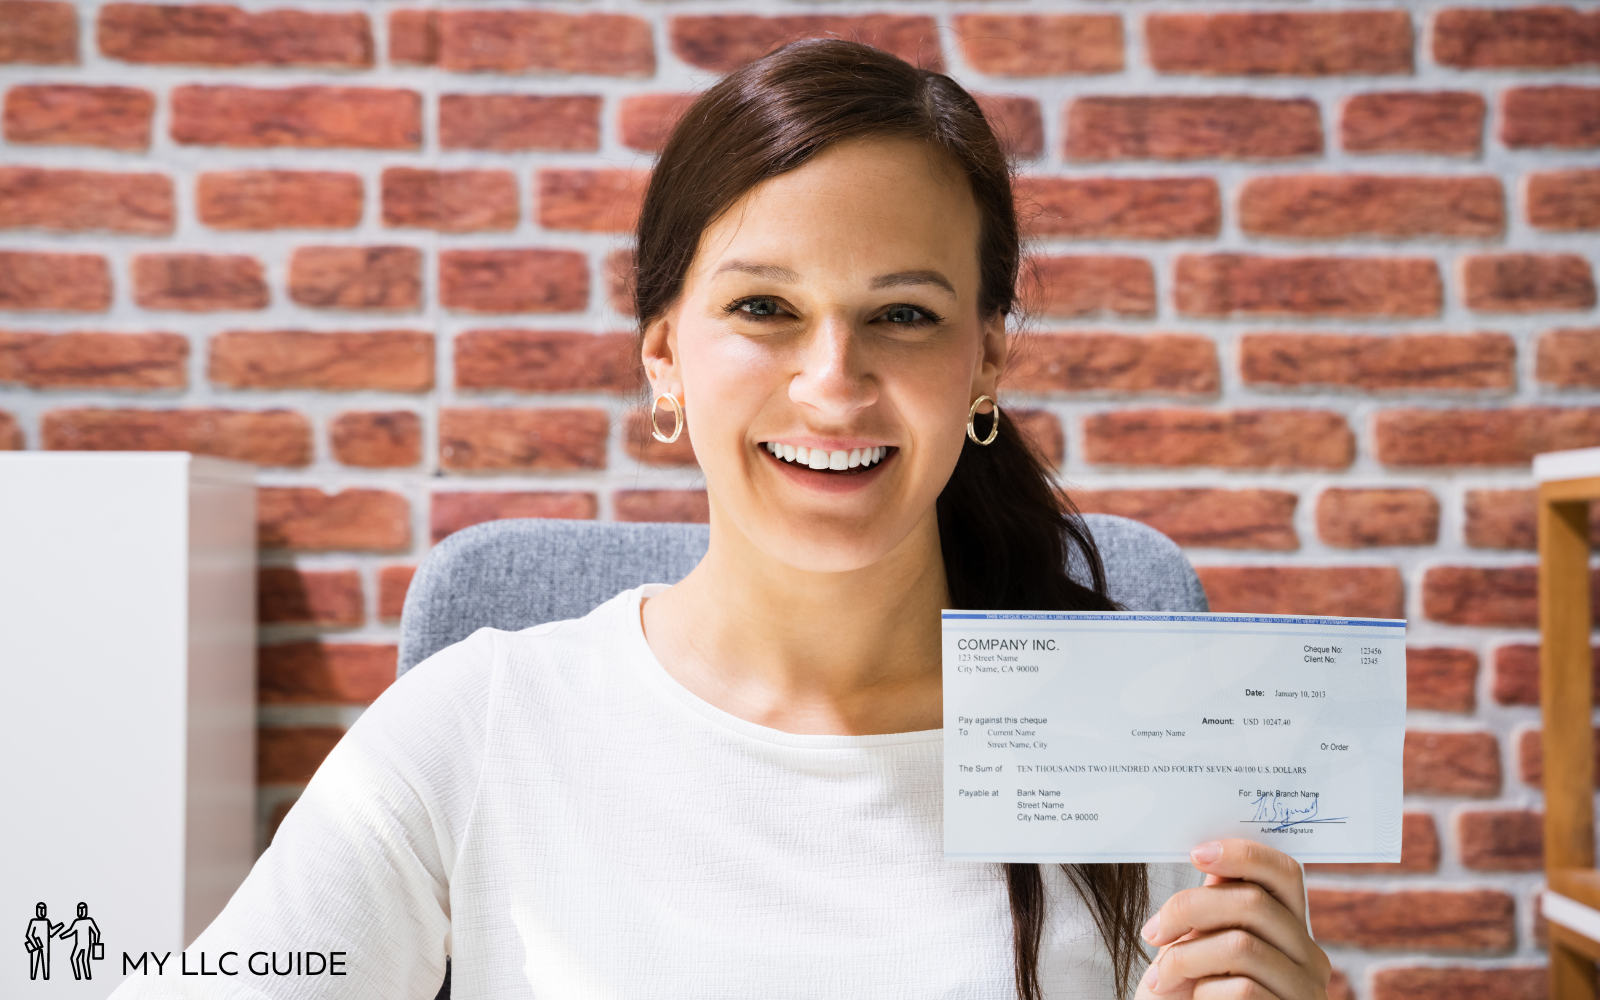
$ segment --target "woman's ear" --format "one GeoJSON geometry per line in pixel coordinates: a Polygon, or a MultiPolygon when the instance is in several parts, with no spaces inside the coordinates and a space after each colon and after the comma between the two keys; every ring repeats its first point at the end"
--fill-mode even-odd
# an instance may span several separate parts
{"type": "Polygon", "coordinates": [[[641,362],[648,381],[653,386],[674,379],[676,364],[676,339],[669,315],[664,313],[646,326],[641,345],[641,362]]]}
{"type": "Polygon", "coordinates": [[[1004,372],[1008,358],[1009,343],[1006,331],[1006,314],[997,311],[983,323],[981,334],[981,356],[979,370],[974,381],[974,397],[980,393],[986,393],[993,397],[998,396],[998,384],[1004,372]]]}

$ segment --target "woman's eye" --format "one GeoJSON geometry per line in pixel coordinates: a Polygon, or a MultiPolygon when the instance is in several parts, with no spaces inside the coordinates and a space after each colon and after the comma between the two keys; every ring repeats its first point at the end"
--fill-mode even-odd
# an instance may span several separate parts
{"type": "MultiPolygon", "coordinates": [[[[748,319],[759,320],[775,318],[777,313],[774,301],[770,296],[755,296],[738,299],[724,307],[724,313],[729,315],[738,314],[748,319]],[[744,311],[743,306],[752,304],[758,306],[773,305],[775,311],[744,311]]],[[[891,321],[890,325],[913,326],[935,325],[943,321],[941,317],[923,308],[902,304],[891,306],[885,316],[899,315],[909,317],[903,321],[897,322],[891,321]]]]}

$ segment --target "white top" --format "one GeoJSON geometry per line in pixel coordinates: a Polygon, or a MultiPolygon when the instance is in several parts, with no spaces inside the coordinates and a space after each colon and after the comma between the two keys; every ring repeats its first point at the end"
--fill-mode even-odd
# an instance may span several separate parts
{"type": "MultiPolygon", "coordinates": [[[[942,858],[942,729],[863,735],[789,733],[744,720],[701,699],[665,671],[644,639],[639,602],[670,585],[650,582],[621,592],[584,616],[511,632],[485,626],[406,671],[368,707],[326,757],[229,903],[182,956],[190,969],[232,967],[238,975],[176,976],[177,954],[160,975],[132,973],[111,1000],[175,996],[432,1000],[450,957],[453,1000],[811,997],[1014,1000],[1012,929],[1004,875],[999,865],[942,858]],[[251,952],[344,951],[343,976],[253,976],[245,966],[251,952]]],[[[1044,865],[1047,913],[1040,951],[1040,982],[1049,1000],[1110,1000],[1110,961],[1086,907],[1058,865],[1044,865]]],[[[1204,874],[1186,863],[1151,863],[1151,913],[1175,891],[1203,883],[1204,874]]]]}
{"type": "Polygon", "coordinates": [[[1600,475],[1600,446],[1539,453],[1532,457],[1533,478],[1537,481],[1572,479],[1600,475]]]}

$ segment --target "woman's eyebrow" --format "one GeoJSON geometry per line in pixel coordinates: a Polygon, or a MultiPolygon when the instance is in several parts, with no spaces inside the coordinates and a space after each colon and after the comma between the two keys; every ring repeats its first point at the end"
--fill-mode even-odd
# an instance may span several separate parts
{"type": "MultiPolygon", "coordinates": [[[[932,269],[911,269],[882,274],[872,280],[870,287],[876,289],[899,286],[928,284],[944,288],[953,295],[957,294],[952,282],[939,271],[932,269]]],[[[778,265],[736,259],[732,259],[722,263],[713,273],[713,277],[727,271],[736,271],[775,281],[794,283],[800,280],[799,274],[792,269],[778,265]]]]}

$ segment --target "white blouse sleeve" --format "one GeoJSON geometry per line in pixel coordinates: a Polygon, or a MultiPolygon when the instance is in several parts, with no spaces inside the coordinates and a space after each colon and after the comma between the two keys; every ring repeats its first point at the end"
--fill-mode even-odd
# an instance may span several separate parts
{"type": "Polygon", "coordinates": [[[450,886],[459,841],[475,801],[496,652],[495,629],[485,627],[431,655],[400,676],[367,707],[326,756],[229,902],[181,956],[189,969],[232,969],[235,974],[180,976],[180,956],[174,953],[161,971],[132,972],[110,996],[110,1000],[147,1000],[194,996],[282,1000],[344,997],[353,1000],[433,1000],[439,989],[451,947],[450,886]],[[341,975],[274,975],[265,963],[298,952],[341,952],[341,975]]]}

